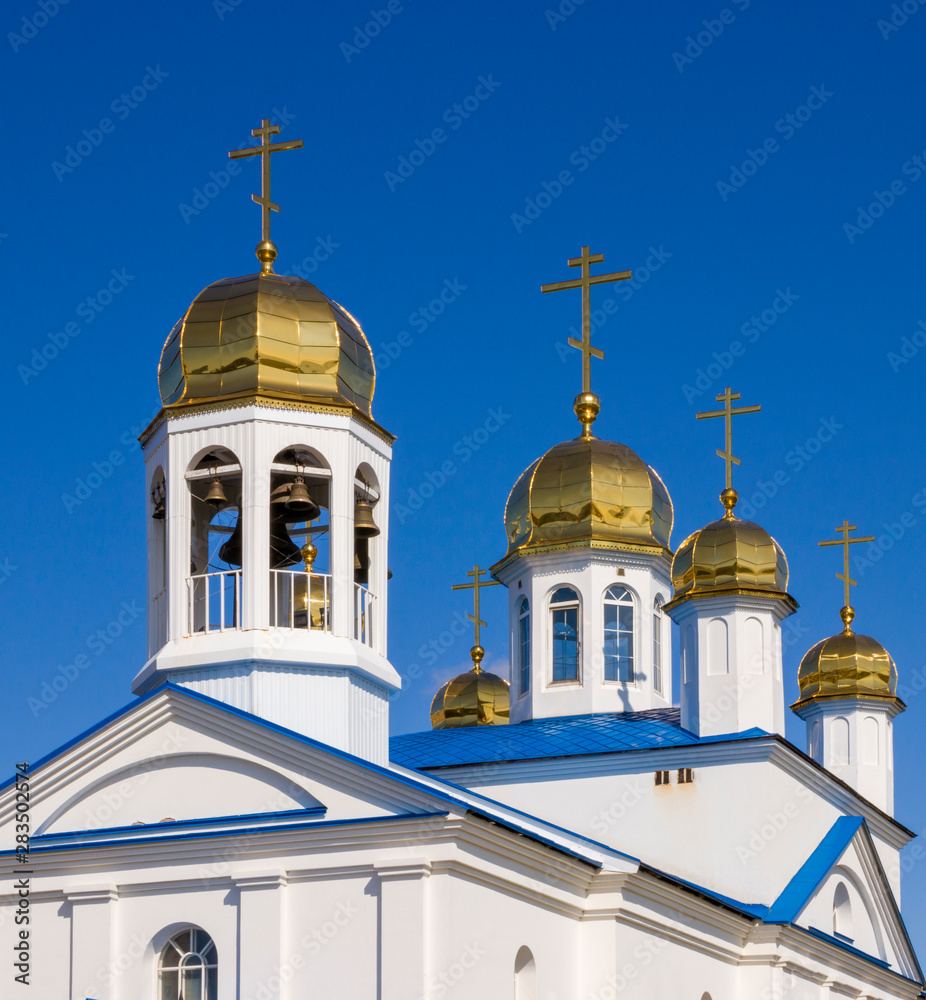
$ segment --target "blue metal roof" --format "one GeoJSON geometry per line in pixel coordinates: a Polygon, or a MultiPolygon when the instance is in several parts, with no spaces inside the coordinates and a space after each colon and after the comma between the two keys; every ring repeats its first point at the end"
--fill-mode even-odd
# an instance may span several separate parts
{"type": "Polygon", "coordinates": [[[540,719],[509,725],[449,728],[394,736],[390,742],[390,759],[395,764],[420,770],[461,765],[600,754],[687,746],[768,736],[764,730],[754,728],[737,734],[700,738],[681,728],[678,707],[637,712],[603,713],[540,719]]]}

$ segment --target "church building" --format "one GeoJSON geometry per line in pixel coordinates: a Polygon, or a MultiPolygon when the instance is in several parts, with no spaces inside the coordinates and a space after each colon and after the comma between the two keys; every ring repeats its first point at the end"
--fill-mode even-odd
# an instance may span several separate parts
{"type": "Polygon", "coordinates": [[[786,740],[781,622],[796,611],[785,552],[763,527],[735,516],[733,419],[759,410],[727,388],[703,430],[724,425],[726,480],[715,520],[672,548],[673,502],[659,474],[628,446],[594,434],[603,403],[592,391],[590,307],[593,285],[630,278],[630,272],[595,274],[605,259],[586,248],[568,264],[578,276],[542,288],[582,295],[582,391],[574,401],[577,435],[553,446],[512,480],[493,566],[470,570],[475,640],[470,670],[445,682],[433,699],[430,729],[389,739],[389,707],[402,682],[388,655],[390,467],[394,437],[373,418],[374,360],[366,335],[349,311],[306,280],[275,274],[270,228],[270,153],[302,144],[271,142],[277,128],[264,121],[255,150],[264,164],[259,271],[207,285],[168,334],[157,371],[163,408],[143,434],[147,537],[147,660],[133,676],[130,704],[23,769],[0,789],[1,934],[8,971],[16,954],[35,1000],[806,1000],[919,998],[925,981],[901,917],[900,851],[915,835],[894,816],[893,722],[901,711],[895,663],[880,642],[853,630],[848,554],[855,525],[837,528],[844,557],[842,627],[803,656],[794,711],[806,724],[806,748],[786,740]],[[480,590],[507,587],[510,677],[482,670],[480,590]],[[673,690],[673,646],[681,651],[678,690],[673,690]]]}

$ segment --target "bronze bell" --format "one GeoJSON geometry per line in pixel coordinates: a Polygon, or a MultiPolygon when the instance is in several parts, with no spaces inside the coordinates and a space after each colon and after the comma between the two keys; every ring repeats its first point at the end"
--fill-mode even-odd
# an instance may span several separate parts
{"type": "Polygon", "coordinates": [[[367,539],[380,535],[380,530],[373,520],[372,505],[366,497],[358,497],[355,503],[354,520],[355,537],[367,539]]]}
{"type": "Polygon", "coordinates": [[[301,515],[305,520],[309,521],[318,517],[320,512],[318,505],[313,501],[306,487],[304,479],[301,475],[297,475],[291,487],[285,505],[288,511],[301,515]]]}
{"type": "Polygon", "coordinates": [[[219,558],[228,565],[234,568],[241,568],[243,563],[242,524],[242,518],[239,516],[232,533],[226,541],[221,546],[219,552],[219,558]]]}
{"type": "Polygon", "coordinates": [[[221,510],[229,504],[221,482],[218,477],[215,477],[205,498],[206,502],[217,510],[221,510]]]}
{"type": "Polygon", "coordinates": [[[156,520],[164,520],[166,517],[166,507],[165,502],[162,496],[152,496],[153,507],[152,518],[156,520]]]}
{"type": "Polygon", "coordinates": [[[270,569],[284,569],[303,562],[300,548],[292,541],[287,530],[284,518],[272,518],[270,524],[270,569]]]}

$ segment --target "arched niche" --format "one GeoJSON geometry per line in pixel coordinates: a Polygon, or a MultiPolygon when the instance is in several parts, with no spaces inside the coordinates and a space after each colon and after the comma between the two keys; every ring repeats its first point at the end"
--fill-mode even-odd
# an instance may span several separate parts
{"type": "Polygon", "coordinates": [[[536,963],[530,948],[526,946],[521,946],[516,954],[514,966],[514,1000],[537,1000],[536,963]]]}

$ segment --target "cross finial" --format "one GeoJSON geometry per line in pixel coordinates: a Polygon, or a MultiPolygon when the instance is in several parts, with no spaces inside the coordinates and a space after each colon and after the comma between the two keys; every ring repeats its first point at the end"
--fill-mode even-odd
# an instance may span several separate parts
{"type": "Polygon", "coordinates": [[[725,460],[726,468],[725,488],[720,498],[726,510],[725,517],[734,518],[733,509],[738,499],[736,492],[732,487],[732,466],[741,464],[740,459],[732,454],[732,416],[760,412],[761,405],[733,407],[733,402],[741,398],[741,394],[733,392],[728,386],[723,394],[716,395],[716,401],[724,403],[724,409],[697,413],[695,418],[700,419],[723,417],[725,421],[725,450],[717,449],[716,454],[725,460]]]}
{"type": "Polygon", "coordinates": [[[487,571],[475,564],[472,571],[468,571],[467,575],[474,578],[472,583],[468,583],[451,586],[452,590],[472,589],[474,593],[474,614],[467,616],[469,620],[473,621],[475,626],[475,642],[471,652],[475,672],[481,672],[480,663],[486,653],[480,643],[480,626],[486,627],[486,623],[480,619],[480,592],[482,588],[499,585],[499,581],[482,581],[481,578],[487,571]]]}
{"type": "Polygon", "coordinates": [[[252,200],[262,207],[262,239],[257,248],[256,253],[261,263],[262,273],[273,273],[273,262],[277,255],[277,249],[271,240],[271,211],[280,212],[280,207],[271,200],[271,167],[270,154],[274,152],[302,148],[304,144],[302,139],[272,144],[271,136],[279,133],[282,128],[278,125],[272,125],[270,119],[263,119],[261,128],[251,130],[251,135],[261,139],[261,146],[229,151],[229,158],[236,159],[260,155],[262,162],[262,187],[260,196],[252,194],[252,200]]]}
{"type": "Polygon", "coordinates": [[[584,246],[580,257],[568,259],[568,267],[581,267],[581,277],[568,281],[542,285],[540,290],[544,293],[577,288],[582,289],[582,340],[568,337],[568,345],[582,352],[582,392],[575,402],[575,409],[583,429],[583,436],[591,437],[590,429],[600,409],[600,401],[591,391],[591,357],[604,360],[604,352],[591,345],[591,333],[590,287],[594,285],[630,279],[633,275],[630,270],[595,276],[591,275],[590,266],[604,262],[604,254],[591,254],[589,246],[584,246]]]}
{"type": "Polygon", "coordinates": [[[857,531],[857,526],[849,524],[848,520],[844,520],[843,524],[835,529],[837,533],[842,533],[842,539],[821,541],[817,544],[821,547],[839,545],[844,547],[844,572],[836,574],[838,579],[844,581],[844,596],[845,602],[840,614],[844,627],[844,634],[852,634],[851,623],[855,616],[855,612],[850,603],[850,586],[859,583],[850,577],[849,545],[855,543],[862,543],[874,541],[874,536],[849,538],[850,532],[857,531]]]}

